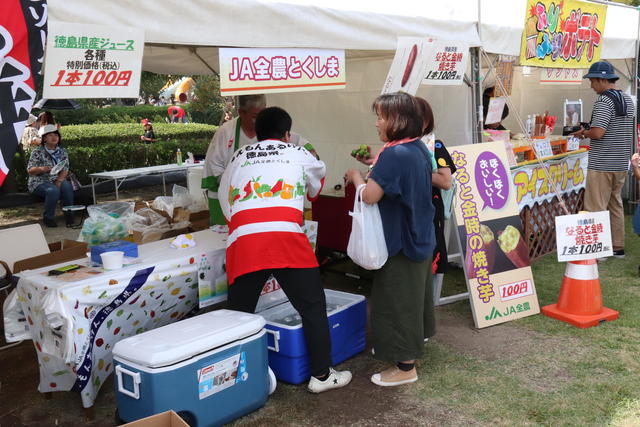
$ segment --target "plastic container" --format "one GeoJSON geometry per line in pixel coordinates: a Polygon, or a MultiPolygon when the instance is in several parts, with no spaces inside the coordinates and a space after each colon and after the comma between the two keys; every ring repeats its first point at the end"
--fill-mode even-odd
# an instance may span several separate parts
{"type": "Polygon", "coordinates": [[[177,165],[182,165],[182,154],[180,149],[178,147],[176,154],[177,161],[177,165]]]}
{"type": "Polygon", "coordinates": [[[120,240],[114,240],[116,241],[104,243],[91,247],[91,260],[96,263],[100,263],[102,262],[100,254],[104,252],[117,251],[122,251],[125,256],[134,258],[138,257],[138,246],[136,243],[120,240]]]}
{"type": "Polygon", "coordinates": [[[100,255],[104,269],[109,270],[116,270],[122,268],[123,264],[124,251],[109,251],[107,252],[102,252],[100,255]]]}
{"type": "Polygon", "coordinates": [[[193,426],[216,426],[224,424],[263,406],[271,388],[275,387],[275,379],[271,382],[268,369],[266,334],[264,328],[264,319],[260,316],[228,310],[217,310],[127,338],[117,343],[113,350],[115,369],[116,400],[119,418],[128,422],[172,409],[193,426]]]}
{"type": "MultiPolygon", "coordinates": [[[[266,294],[261,297],[263,303],[258,306],[259,314],[265,318],[269,347],[269,365],[279,380],[294,384],[298,384],[308,380],[311,374],[308,351],[306,345],[300,316],[285,296],[279,300],[272,295],[266,294]],[[265,296],[269,296],[269,302],[265,304],[265,296]],[[269,307],[264,309],[260,305],[269,307]]],[[[366,345],[366,323],[367,315],[365,296],[330,290],[325,290],[328,318],[332,347],[331,358],[334,366],[364,350],[366,345]]]]}

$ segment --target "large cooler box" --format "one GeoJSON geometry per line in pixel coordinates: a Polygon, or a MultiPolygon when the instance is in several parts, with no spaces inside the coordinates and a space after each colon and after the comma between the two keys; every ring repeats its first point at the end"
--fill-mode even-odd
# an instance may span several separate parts
{"type": "Polygon", "coordinates": [[[115,369],[116,399],[120,420],[131,421],[173,409],[192,426],[210,426],[221,425],[261,407],[266,401],[271,387],[275,387],[275,379],[270,380],[267,355],[267,342],[264,319],[260,316],[228,310],[218,310],[178,322],[125,339],[117,343],[113,350],[115,369]]]}
{"type": "MultiPolygon", "coordinates": [[[[309,358],[300,317],[277,284],[267,282],[266,293],[261,296],[256,313],[264,317],[268,334],[269,352],[269,365],[278,379],[293,384],[298,384],[308,380],[311,374],[309,358]],[[275,288],[275,292],[267,292],[275,288]]],[[[367,317],[366,300],[364,296],[331,290],[325,290],[328,318],[332,347],[332,364],[336,365],[364,350],[366,345],[366,321],[367,317]]]]}

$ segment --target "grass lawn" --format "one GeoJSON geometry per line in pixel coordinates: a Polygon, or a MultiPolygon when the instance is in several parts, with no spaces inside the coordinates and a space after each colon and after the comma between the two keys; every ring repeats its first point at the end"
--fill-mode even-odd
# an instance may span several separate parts
{"type": "MultiPolygon", "coordinates": [[[[491,329],[499,329],[503,339],[495,348],[465,349],[463,345],[451,346],[438,335],[422,360],[422,373],[417,386],[410,391],[419,400],[428,401],[437,400],[454,412],[463,415],[461,419],[473,420],[481,424],[504,425],[593,425],[640,426],[640,281],[638,274],[640,239],[631,232],[631,218],[627,217],[626,259],[612,259],[598,264],[604,304],[620,312],[620,319],[587,329],[580,329],[540,314],[479,331],[479,335],[491,334],[491,329]]],[[[565,264],[557,262],[555,252],[533,263],[534,278],[541,307],[557,301],[565,264]]],[[[446,307],[456,314],[468,315],[471,310],[467,301],[446,307]]],[[[461,278],[449,276],[458,286],[461,278]]]]}

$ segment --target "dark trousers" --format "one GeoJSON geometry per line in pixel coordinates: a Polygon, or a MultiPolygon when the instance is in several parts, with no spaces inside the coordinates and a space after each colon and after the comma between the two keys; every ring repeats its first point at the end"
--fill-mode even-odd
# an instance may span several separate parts
{"type": "Polygon", "coordinates": [[[327,373],[331,363],[331,346],[327,316],[325,295],[318,268],[304,268],[300,269],[288,268],[262,270],[239,276],[229,288],[228,295],[228,309],[254,313],[257,302],[264,284],[271,275],[275,277],[292,304],[301,317],[304,330],[305,339],[310,356],[311,372],[312,376],[321,376],[327,373]]]}

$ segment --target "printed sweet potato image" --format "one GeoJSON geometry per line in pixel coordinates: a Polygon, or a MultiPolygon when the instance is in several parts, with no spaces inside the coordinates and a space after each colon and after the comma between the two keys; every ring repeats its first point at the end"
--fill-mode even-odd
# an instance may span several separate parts
{"type": "Polygon", "coordinates": [[[404,87],[408,81],[414,66],[417,57],[417,53],[418,47],[414,44],[410,52],[409,56],[403,75],[401,82],[401,86],[404,87]]]}
{"type": "Polygon", "coordinates": [[[512,225],[508,225],[504,230],[498,233],[498,243],[501,249],[507,257],[514,265],[517,268],[525,267],[530,265],[529,250],[527,245],[518,229],[512,225]]]}
{"type": "MultiPolygon", "coordinates": [[[[496,243],[493,231],[488,226],[480,224],[480,235],[483,241],[482,250],[484,251],[486,260],[486,267],[490,275],[491,274],[495,261],[496,243]]],[[[473,256],[473,251],[469,245],[469,238],[467,238],[467,244],[465,262],[467,273],[469,279],[476,278],[475,274],[473,256]]],[[[478,253],[478,248],[474,250],[478,253]]]]}

